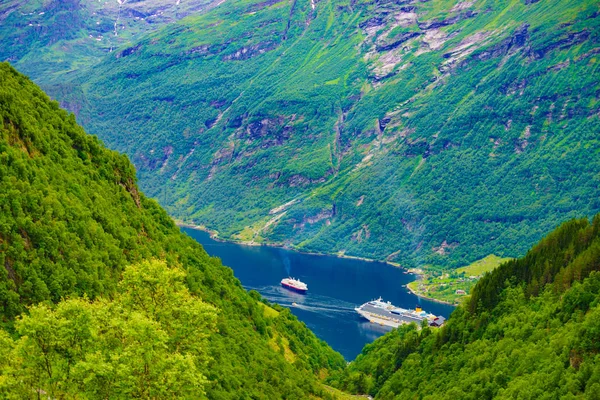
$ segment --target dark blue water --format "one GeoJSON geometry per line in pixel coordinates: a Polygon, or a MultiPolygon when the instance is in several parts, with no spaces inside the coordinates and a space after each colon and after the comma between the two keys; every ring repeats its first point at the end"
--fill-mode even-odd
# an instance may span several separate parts
{"type": "Polygon", "coordinates": [[[387,328],[371,324],[357,315],[353,308],[379,296],[397,306],[411,309],[420,304],[423,309],[434,314],[448,317],[454,307],[422,299],[409,292],[405,285],[416,278],[412,275],[407,273],[402,269],[383,263],[304,254],[283,249],[263,246],[246,246],[230,243],[214,241],[206,232],[182,227],[182,230],[203,245],[209,254],[221,258],[222,262],[233,269],[235,275],[247,290],[255,289],[269,301],[288,307],[301,320],[320,338],[324,340],[348,360],[354,359],[366,344],[389,331],[387,328]],[[305,296],[280,287],[280,280],[289,276],[298,278],[308,285],[309,291],[305,296]]]}

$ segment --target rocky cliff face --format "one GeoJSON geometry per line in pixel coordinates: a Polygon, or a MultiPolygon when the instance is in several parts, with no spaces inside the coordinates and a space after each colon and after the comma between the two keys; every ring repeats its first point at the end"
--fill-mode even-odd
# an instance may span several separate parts
{"type": "Polygon", "coordinates": [[[564,219],[599,211],[597,178],[600,168],[596,157],[598,120],[597,55],[600,48],[598,6],[594,1],[377,1],[309,0],[271,1],[231,0],[201,16],[194,15],[132,40],[89,69],[82,69],[70,82],[72,89],[56,91],[57,96],[79,106],[79,120],[115,148],[127,152],[140,171],[141,185],[179,218],[213,227],[224,237],[243,237],[242,232],[260,232],[253,240],[266,240],[318,251],[331,251],[398,261],[407,265],[425,263],[457,265],[492,253],[515,257],[564,219]],[[291,202],[280,214],[268,212],[291,202]],[[441,243],[453,244],[440,251],[441,243]]]}

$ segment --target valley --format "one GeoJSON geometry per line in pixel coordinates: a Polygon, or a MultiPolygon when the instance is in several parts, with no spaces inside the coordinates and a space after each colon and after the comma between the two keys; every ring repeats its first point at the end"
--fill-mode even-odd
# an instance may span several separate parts
{"type": "Polygon", "coordinates": [[[219,257],[223,263],[231,268],[246,290],[255,290],[268,301],[287,308],[313,332],[335,350],[342,354],[347,361],[353,360],[360,352],[364,346],[391,330],[386,327],[370,323],[358,315],[354,309],[364,303],[379,297],[396,305],[408,309],[413,309],[418,306],[433,314],[448,317],[455,307],[420,299],[409,293],[406,285],[416,278],[402,269],[378,262],[339,258],[332,256],[304,254],[284,249],[261,246],[247,246],[212,240],[207,233],[187,228],[181,228],[183,232],[197,241],[212,256],[219,257]],[[308,291],[305,295],[296,293],[280,287],[280,280],[290,276],[300,279],[308,285],[308,291]]]}
{"type": "Polygon", "coordinates": [[[600,385],[600,4],[594,0],[5,0],[0,8],[0,398],[13,399],[324,399],[599,399],[600,385]]]}
{"type": "Polygon", "coordinates": [[[89,132],[97,135],[112,148],[127,153],[139,172],[141,188],[163,205],[176,219],[218,231],[221,238],[282,245],[304,251],[364,257],[395,262],[409,268],[429,264],[457,268],[492,254],[515,258],[564,220],[599,211],[598,194],[597,86],[598,8],[596,2],[565,1],[387,2],[326,0],[318,2],[302,1],[260,2],[237,0],[126,40],[121,47],[91,65],[75,69],[66,80],[43,82],[52,75],[39,75],[38,83],[78,115],[78,119],[89,132]]]}

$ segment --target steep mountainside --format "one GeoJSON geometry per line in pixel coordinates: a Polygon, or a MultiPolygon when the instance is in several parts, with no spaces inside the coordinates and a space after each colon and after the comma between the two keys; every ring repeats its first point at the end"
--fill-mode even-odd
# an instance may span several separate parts
{"type": "Polygon", "coordinates": [[[123,155],[105,149],[98,139],[88,135],[76,124],[74,116],[63,111],[35,85],[4,62],[0,66],[0,272],[0,320],[12,339],[0,328],[0,397],[23,398],[45,393],[54,398],[84,398],[112,398],[152,397],[148,392],[164,398],[182,384],[198,388],[187,397],[198,398],[203,390],[211,399],[256,398],[306,398],[311,393],[320,394],[315,375],[344,366],[343,358],[319,340],[286,309],[266,307],[257,293],[247,293],[229,268],[207,255],[198,243],[181,233],[164,210],[137,190],[134,168],[123,155]]]}
{"type": "Polygon", "coordinates": [[[600,211],[599,105],[598,67],[600,13],[597,1],[552,0],[394,1],[299,0],[279,1],[232,0],[203,15],[189,17],[139,39],[135,44],[122,48],[53,93],[77,111],[83,125],[114,148],[129,154],[140,173],[142,187],[179,219],[217,230],[223,238],[281,243],[310,251],[336,252],[391,260],[405,264],[464,265],[488,255],[517,256],[563,220],[600,211]]]}
{"type": "Polygon", "coordinates": [[[332,379],[332,384],[359,393],[370,393],[380,399],[558,399],[599,399],[600,392],[600,214],[590,223],[586,220],[574,220],[565,224],[545,238],[521,259],[506,263],[483,278],[478,284],[469,304],[456,310],[442,329],[434,331],[426,328],[419,332],[412,326],[395,330],[367,346],[342,374],[332,379]]]}
{"type": "Polygon", "coordinates": [[[0,41],[4,44],[0,49],[0,61],[10,61],[40,83],[61,82],[64,78],[63,74],[69,74],[74,70],[97,63],[103,56],[146,32],[152,31],[191,14],[198,14],[206,11],[219,3],[219,1],[203,0],[121,0],[99,1],[64,0],[7,0],[0,3],[0,41]]]}

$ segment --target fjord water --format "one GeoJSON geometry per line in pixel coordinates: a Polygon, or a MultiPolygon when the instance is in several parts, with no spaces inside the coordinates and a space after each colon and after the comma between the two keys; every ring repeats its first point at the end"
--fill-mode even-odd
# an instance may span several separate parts
{"type": "Polygon", "coordinates": [[[404,270],[384,263],[306,254],[278,248],[262,246],[247,246],[212,240],[207,232],[182,227],[182,230],[201,244],[210,255],[220,257],[224,265],[232,268],[235,275],[247,290],[254,289],[269,301],[287,307],[319,337],[340,353],[348,360],[354,359],[364,346],[389,331],[389,328],[374,325],[360,318],[353,308],[379,296],[397,306],[411,309],[420,304],[427,312],[448,317],[454,308],[452,306],[422,299],[409,292],[405,285],[415,279],[415,275],[407,274],[404,270]],[[308,284],[309,291],[305,296],[280,287],[280,280],[289,276],[297,278],[308,284]]]}

